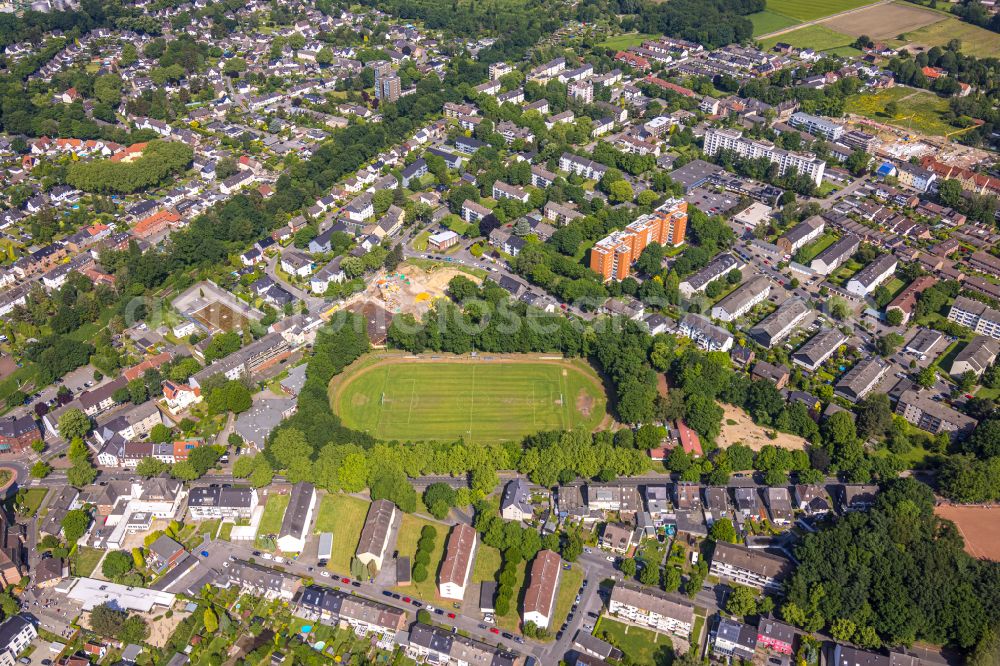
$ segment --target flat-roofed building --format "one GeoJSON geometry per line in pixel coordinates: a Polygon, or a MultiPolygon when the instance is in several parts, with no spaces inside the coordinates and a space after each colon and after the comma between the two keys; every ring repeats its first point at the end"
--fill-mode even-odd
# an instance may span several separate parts
{"type": "Polygon", "coordinates": [[[259,502],[256,489],[250,488],[221,487],[217,485],[212,486],[192,488],[189,493],[188,500],[188,507],[193,520],[249,518],[259,502]]]}
{"type": "Polygon", "coordinates": [[[770,590],[778,589],[782,581],[792,570],[791,562],[783,557],[733,544],[717,542],[714,551],[710,568],[710,573],[723,579],[759,589],[770,590]]]}
{"type": "Polygon", "coordinates": [[[846,262],[858,249],[860,245],[860,239],[852,234],[848,234],[825,249],[810,262],[810,268],[821,275],[825,276],[829,275],[846,262]]]}
{"type": "Polygon", "coordinates": [[[626,619],[631,622],[658,631],[670,633],[686,639],[690,636],[695,621],[693,604],[679,596],[667,593],[655,588],[643,586],[630,582],[619,582],[614,583],[609,600],[608,610],[612,615],[626,619]]]}
{"type": "Polygon", "coordinates": [[[787,300],[773,312],[749,331],[749,336],[762,346],[770,348],[788,336],[809,314],[809,307],[805,300],[799,297],[795,297],[787,300]]]}
{"type": "Polygon", "coordinates": [[[852,276],[848,282],[846,288],[848,292],[856,296],[863,298],[870,294],[879,285],[893,275],[898,265],[896,257],[890,253],[880,256],[852,276]]]}
{"type": "Polygon", "coordinates": [[[939,343],[944,340],[944,335],[940,332],[934,329],[920,328],[917,333],[905,346],[904,351],[919,357],[925,357],[932,353],[934,347],[939,343]]]}
{"type": "Polygon", "coordinates": [[[770,293],[771,287],[770,281],[766,276],[760,275],[743,284],[716,304],[712,309],[711,314],[713,318],[726,322],[730,322],[750,311],[753,307],[767,298],[770,293]]]}
{"type": "Polygon", "coordinates": [[[391,529],[396,513],[396,507],[391,501],[383,499],[373,501],[369,508],[356,551],[356,557],[366,565],[374,563],[377,569],[381,570],[391,534],[391,529]]]}
{"type": "Polygon", "coordinates": [[[912,389],[902,393],[897,403],[896,413],[901,415],[910,423],[923,430],[933,433],[947,432],[953,440],[971,433],[977,424],[976,420],[957,411],[943,403],[932,400],[927,394],[912,389]]]}
{"type": "Polygon", "coordinates": [[[460,522],[453,529],[449,537],[444,556],[439,573],[438,585],[439,595],[444,598],[461,601],[464,597],[474,561],[477,539],[477,533],[473,528],[460,522]]]}
{"type": "Polygon", "coordinates": [[[792,126],[806,131],[815,136],[819,136],[830,141],[838,141],[844,135],[844,126],[840,124],[821,117],[801,112],[796,112],[790,117],[789,122],[792,126]]]}
{"type": "Polygon", "coordinates": [[[687,220],[687,202],[681,199],[669,199],[650,214],[641,216],[621,230],[617,231],[598,241],[591,250],[590,268],[605,280],[623,280],[631,275],[631,268],[646,247],[654,243],[662,245],[678,246],[684,242],[687,220]]]}
{"type": "Polygon", "coordinates": [[[849,339],[838,329],[834,328],[821,329],[791,356],[792,361],[810,371],[814,371],[836,352],[839,347],[849,339]]]}
{"type": "Polygon", "coordinates": [[[835,384],[835,393],[853,402],[857,402],[863,399],[870,391],[874,389],[885,375],[889,372],[890,365],[878,357],[868,357],[860,361],[835,384]]]}
{"type": "Polygon", "coordinates": [[[541,550],[536,556],[530,567],[529,585],[524,596],[522,619],[525,623],[532,622],[539,628],[548,628],[554,615],[556,598],[561,570],[561,560],[558,554],[549,550],[541,550]]]}

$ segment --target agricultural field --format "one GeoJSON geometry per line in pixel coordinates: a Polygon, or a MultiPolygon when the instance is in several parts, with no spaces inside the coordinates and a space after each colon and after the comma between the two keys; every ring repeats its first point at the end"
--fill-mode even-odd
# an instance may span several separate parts
{"type": "Polygon", "coordinates": [[[841,33],[855,37],[862,35],[866,35],[876,40],[892,39],[903,33],[918,29],[942,20],[945,16],[939,12],[906,3],[893,3],[877,5],[823,22],[824,26],[841,33]]]}
{"type": "Polygon", "coordinates": [[[763,49],[770,50],[778,42],[786,43],[796,48],[811,48],[818,51],[831,52],[838,55],[858,55],[862,52],[850,46],[857,39],[852,36],[837,32],[817,23],[766,39],[761,42],[763,49]]]}
{"type": "Polygon", "coordinates": [[[928,49],[934,46],[946,46],[953,38],[961,41],[961,51],[966,54],[981,58],[990,57],[1000,57],[1000,39],[996,33],[962,21],[956,18],[938,14],[943,19],[912,31],[904,31],[904,40],[891,41],[890,45],[898,47],[908,44],[912,47],[920,47],[928,49]]]}
{"type": "Polygon", "coordinates": [[[810,21],[871,4],[871,0],[767,0],[766,10],[772,12],[801,21],[810,21]]]}
{"type": "Polygon", "coordinates": [[[847,98],[844,112],[859,115],[884,123],[926,134],[943,136],[955,129],[942,118],[943,114],[949,111],[949,101],[929,92],[899,86],[874,93],[860,94],[847,98]],[[896,102],[899,110],[893,118],[887,117],[884,112],[885,106],[891,101],[896,102]]]}
{"type": "Polygon", "coordinates": [[[327,494],[322,497],[319,505],[314,531],[318,533],[329,532],[333,534],[333,546],[328,568],[343,576],[350,572],[350,562],[354,555],[369,507],[369,502],[348,495],[336,494],[327,494]]]}
{"type": "Polygon", "coordinates": [[[498,441],[514,439],[543,430],[565,430],[582,427],[592,430],[603,421],[606,411],[606,400],[600,380],[592,368],[583,361],[546,359],[523,355],[481,357],[477,359],[456,357],[418,359],[399,355],[383,355],[365,358],[335,380],[331,387],[331,404],[346,426],[367,432],[381,439],[421,440],[447,440],[461,437],[473,441],[498,441]]]}
{"type": "Polygon", "coordinates": [[[753,25],[753,36],[755,37],[791,27],[800,23],[802,21],[768,10],[749,15],[749,18],[753,25]]]}

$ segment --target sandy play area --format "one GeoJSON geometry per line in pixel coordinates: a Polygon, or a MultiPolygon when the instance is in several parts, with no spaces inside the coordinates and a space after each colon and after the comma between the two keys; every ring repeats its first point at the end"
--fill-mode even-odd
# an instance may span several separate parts
{"type": "Polygon", "coordinates": [[[429,310],[435,300],[446,297],[448,282],[459,274],[478,284],[482,279],[453,268],[443,267],[426,270],[404,262],[392,273],[382,275],[371,282],[365,290],[349,299],[347,305],[363,302],[378,304],[392,315],[406,313],[419,316],[429,310]]]}
{"type": "Polygon", "coordinates": [[[746,412],[739,408],[725,403],[718,403],[723,407],[724,411],[721,433],[717,441],[720,447],[726,447],[741,442],[756,451],[769,444],[792,450],[804,449],[807,443],[805,439],[788,433],[778,432],[776,439],[769,439],[766,429],[754,423],[746,412]],[[735,425],[730,425],[727,421],[734,421],[735,425]]]}

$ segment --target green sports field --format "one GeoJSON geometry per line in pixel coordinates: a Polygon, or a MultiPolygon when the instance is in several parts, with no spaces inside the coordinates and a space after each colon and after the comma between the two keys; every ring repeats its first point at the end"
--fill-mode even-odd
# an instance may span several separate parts
{"type": "Polygon", "coordinates": [[[446,440],[460,438],[482,442],[516,439],[538,431],[582,427],[593,429],[600,424],[606,414],[606,400],[599,377],[585,362],[578,360],[544,360],[533,356],[517,357],[481,357],[477,359],[449,357],[433,360],[420,360],[398,356],[362,360],[346,371],[331,384],[331,407],[347,426],[386,440],[446,440]]]}

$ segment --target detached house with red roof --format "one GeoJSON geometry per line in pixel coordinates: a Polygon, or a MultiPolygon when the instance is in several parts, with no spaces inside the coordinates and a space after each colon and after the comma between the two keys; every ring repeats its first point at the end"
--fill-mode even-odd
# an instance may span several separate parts
{"type": "Polygon", "coordinates": [[[201,401],[202,397],[200,387],[172,381],[173,380],[166,380],[162,383],[164,398],[171,413],[176,414],[201,401]]]}

